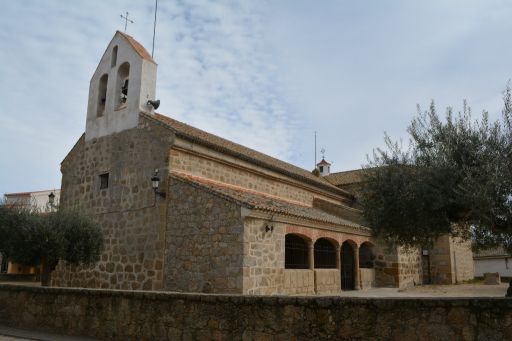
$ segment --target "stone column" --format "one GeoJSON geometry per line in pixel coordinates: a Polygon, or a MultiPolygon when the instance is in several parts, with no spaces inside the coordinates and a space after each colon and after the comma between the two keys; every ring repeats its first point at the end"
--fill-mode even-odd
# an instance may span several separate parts
{"type": "Polygon", "coordinates": [[[314,270],[314,244],[312,240],[308,242],[309,258],[309,266],[310,270],[314,270]]]}
{"type": "Polygon", "coordinates": [[[336,245],[336,267],[341,273],[341,245],[336,245]]]}
{"type": "Polygon", "coordinates": [[[354,285],[355,290],[359,290],[361,289],[360,284],[360,277],[359,258],[359,247],[357,244],[354,248],[354,271],[355,287],[354,285]]]}

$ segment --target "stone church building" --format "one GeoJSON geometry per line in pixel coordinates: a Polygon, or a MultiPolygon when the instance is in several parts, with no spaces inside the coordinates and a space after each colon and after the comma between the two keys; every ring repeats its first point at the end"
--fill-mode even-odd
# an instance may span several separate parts
{"type": "MultiPolygon", "coordinates": [[[[74,267],[61,262],[52,275],[53,285],[119,289],[252,294],[334,294],[340,291],[378,286],[402,287],[424,282],[424,257],[420,251],[410,252],[382,247],[372,236],[372,231],[364,225],[355,195],[342,179],[343,173],[329,174],[329,165],[324,159],[320,164],[322,176],[317,177],[308,171],[175,120],[155,112],[157,64],[143,46],[126,34],[117,31],[104,53],[90,83],[85,133],[78,140],[61,164],[62,178],[61,206],[78,206],[92,214],[102,227],[105,238],[105,246],[99,262],[91,267],[74,267]]],[[[451,275],[451,264],[443,264],[451,275]]],[[[444,262],[450,262],[451,248],[444,262]]]]}

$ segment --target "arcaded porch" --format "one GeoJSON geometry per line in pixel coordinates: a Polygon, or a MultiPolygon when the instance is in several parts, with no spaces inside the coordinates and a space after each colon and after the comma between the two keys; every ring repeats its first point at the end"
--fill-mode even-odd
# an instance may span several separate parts
{"type": "Polygon", "coordinates": [[[374,245],[369,239],[369,237],[316,229],[288,226],[285,235],[285,269],[284,273],[285,279],[285,292],[292,294],[337,294],[343,291],[367,289],[375,286],[375,275],[374,262],[375,258],[374,245]]]}

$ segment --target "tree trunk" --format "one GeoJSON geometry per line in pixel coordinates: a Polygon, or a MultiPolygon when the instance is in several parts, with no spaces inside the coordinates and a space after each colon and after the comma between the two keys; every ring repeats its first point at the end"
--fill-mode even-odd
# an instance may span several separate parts
{"type": "Polygon", "coordinates": [[[41,286],[47,287],[45,286],[50,286],[51,278],[51,269],[46,258],[43,258],[41,265],[41,286]]]}
{"type": "Polygon", "coordinates": [[[509,286],[506,293],[505,297],[512,297],[512,278],[509,283],[509,286]]]}

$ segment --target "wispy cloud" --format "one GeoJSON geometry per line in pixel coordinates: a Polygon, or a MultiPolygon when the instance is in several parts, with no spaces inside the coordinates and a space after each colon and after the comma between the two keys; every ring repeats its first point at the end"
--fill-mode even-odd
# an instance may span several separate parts
{"type": "Polygon", "coordinates": [[[159,82],[158,93],[163,100],[162,111],[184,120],[194,125],[270,154],[286,158],[291,151],[293,133],[287,127],[287,123],[291,118],[286,111],[283,97],[279,92],[279,83],[271,53],[265,44],[265,37],[262,32],[264,11],[254,3],[229,1],[223,2],[197,2],[178,3],[164,10],[162,17],[173,19],[163,22],[159,28],[157,59],[162,61],[159,66],[159,82]]]}
{"type": "MultiPolygon", "coordinates": [[[[496,114],[500,107],[500,92],[512,74],[509,63],[512,58],[512,46],[507,43],[512,29],[512,3],[504,0],[477,1],[469,0],[414,2],[404,0],[391,2],[373,1],[226,1],[189,0],[185,1],[160,1],[155,51],[155,58],[159,65],[156,95],[162,100],[160,112],[240,143],[308,168],[313,166],[313,131],[318,130],[319,146],[326,146],[328,158],[337,170],[355,168],[365,162],[365,155],[382,143],[383,130],[401,138],[418,102],[424,106],[434,98],[440,107],[456,106],[466,97],[476,113],[485,108],[496,114]]],[[[127,10],[135,21],[127,31],[150,50],[152,41],[154,0],[126,0],[98,1],[25,0],[4,2],[0,15],[0,97],[2,104],[0,115],[0,192],[33,190],[60,186],[59,164],[84,130],[89,81],[104,50],[115,31],[124,27],[119,15],[127,10]]]]}

